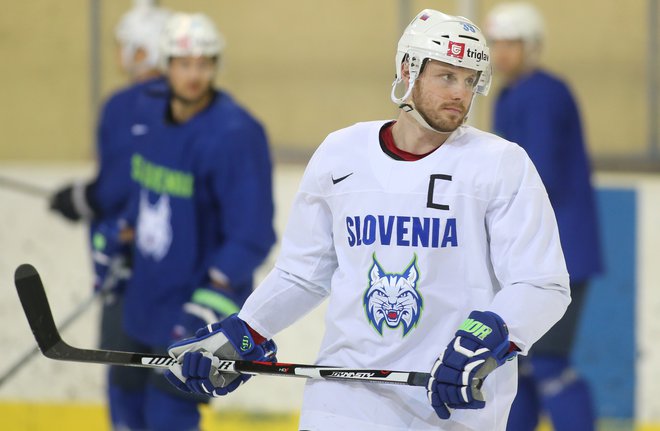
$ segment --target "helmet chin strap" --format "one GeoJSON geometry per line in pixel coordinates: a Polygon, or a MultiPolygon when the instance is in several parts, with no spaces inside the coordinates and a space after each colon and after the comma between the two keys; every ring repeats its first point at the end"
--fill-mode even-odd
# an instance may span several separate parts
{"type": "Polygon", "coordinates": [[[402,103],[398,107],[411,116],[423,127],[433,132],[441,134],[450,134],[454,132],[441,131],[434,128],[424,119],[414,107],[412,101],[409,103],[402,103]]]}

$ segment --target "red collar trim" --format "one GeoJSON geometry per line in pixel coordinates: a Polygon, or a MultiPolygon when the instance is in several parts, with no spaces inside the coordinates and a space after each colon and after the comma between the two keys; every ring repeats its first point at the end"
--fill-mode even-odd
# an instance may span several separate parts
{"type": "Polygon", "coordinates": [[[381,129],[379,135],[381,147],[384,152],[396,160],[409,161],[417,161],[427,156],[435,151],[435,149],[425,154],[413,154],[398,148],[395,143],[392,132],[392,127],[397,121],[392,121],[385,124],[381,129]]]}

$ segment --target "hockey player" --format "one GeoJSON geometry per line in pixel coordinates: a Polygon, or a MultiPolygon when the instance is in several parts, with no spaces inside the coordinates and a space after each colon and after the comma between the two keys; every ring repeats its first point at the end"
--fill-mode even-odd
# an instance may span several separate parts
{"type": "Polygon", "coordinates": [[[330,134],[315,152],[302,179],[275,268],[247,300],[239,313],[197,332],[196,337],[173,344],[168,351],[179,362],[171,367],[168,379],[183,390],[223,396],[248,378],[232,375],[219,378],[212,365],[212,355],[251,358],[268,356],[272,348],[268,340],[329,297],[325,332],[317,364],[344,367],[432,371],[427,389],[320,380],[307,381],[299,426],[301,430],[504,430],[516,389],[516,351],[526,355],[533,343],[561,317],[570,301],[567,276],[554,215],[542,183],[531,161],[518,145],[464,124],[475,94],[486,95],[491,82],[489,52],[481,31],[469,20],[426,9],[415,16],[398,43],[392,99],[401,109],[397,120],[360,123],[330,134]],[[484,403],[470,388],[476,374],[484,375],[493,370],[483,381],[484,403]]]}
{"type": "Polygon", "coordinates": [[[542,17],[535,7],[526,3],[505,3],[494,8],[487,18],[485,32],[491,43],[492,60],[496,71],[504,82],[495,104],[493,127],[497,134],[520,144],[527,152],[537,168],[546,188],[557,218],[562,246],[571,280],[570,286],[573,300],[564,317],[534,345],[528,360],[521,362],[518,393],[512,408],[508,429],[514,431],[535,430],[542,410],[548,414],[556,431],[576,430],[587,431],[594,429],[594,412],[588,386],[571,366],[570,355],[587,291],[588,280],[602,270],[594,194],[590,181],[590,169],[577,106],[569,88],[562,80],[540,68],[539,62],[544,36],[542,17]]]}
{"type": "Polygon", "coordinates": [[[152,1],[136,0],[134,8],[123,15],[115,29],[115,38],[118,50],[118,63],[123,73],[128,77],[130,84],[110,97],[102,108],[99,123],[97,137],[98,175],[93,181],[78,181],[64,187],[51,197],[50,208],[71,221],[113,218],[124,208],[130,178],[128,161],[132,150],[126,143],[131,134],[136,131],[131,130],[131,116],[136,90],[143,83],[159,78],[161,74],[158,59],[160,35],[170,14],[168,10],[151,5],[152,1]]]}
{"type": "MultiPolygon", "coordinates": [[[[224,91],[214,89],[213,84],[225,41],[206,15],[177,13],[168,21],[161,42],[161,59],[167,82],[144,86],[138,97],[132,129],[137,130],[131,141],[134,152],[130,160],[131,191],[126,220],[134,233],[132,272],[123,296],[123,325],[128,341],[122,350],[164,352],[173,341],[193,334],[198,327],[214,322],[237,311],[252,290],[252,273],[264,260],[276,239],[272,225],[273,211],[270,159],[266,136],[262,125],[224,91]]],[[[137,413],[125,427],[132,429],[167,430],[198,430],[199,420],[198,403],[208,400],[208,396],[191,396],[178,391],[152,369],[127,370],[133,377],[123,383],[134,394],[132,411],[137,413]]]]}
{"type": "MultiPolygon", "coordinates": [[[[134,135],[141,132],[134,119],[137,97],[145,86],[159,82],[161,74],[159,58],[159,41],[170,12],[164,8],[153,6],[152,1],[136,0],[133,8],[123,15],[115,29],[115,40],[117,44],[119,65],[129,81],[129,85],[113,94],[102,107],[96,138],[96,146],[98,169],[96,177],[90,181],[78,181],[64,187],[53,195],[50,204],[52,210],[73,221],[90,221],[91,254],[94,265],[95,288],[103,291],[103,304],[100,329],[100,348],[120,351],[127,343],[122,326],[122,294],[130,272],[128,247],[125,243],[130,237],[121,238],[118,221],[128,202],[131,181],[130,176],[130,157],[134,149],[131,141],[134,135]]],[[[108,372],[107,393],[110,418],[113,429],[130,429],[129,425],[140,421],[141,410],[137,401],[141,393],[132,390],[131,382],[141,373],[122,367],[110,366],[108,372]]]]}

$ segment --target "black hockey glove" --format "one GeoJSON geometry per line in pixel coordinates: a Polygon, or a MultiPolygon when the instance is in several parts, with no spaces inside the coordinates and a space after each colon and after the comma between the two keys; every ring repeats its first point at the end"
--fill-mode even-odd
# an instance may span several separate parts
{"type": "Polygon", "coordinates": [[[77,221],[82,218],[86,219],[90,219],[94,218],[95,214],[92,196],[93,182],[85,183],[77,182],[68,185],[60,189],[51,196],[49,206],[51,210],[58,213],[70,221],[77,221]]]}

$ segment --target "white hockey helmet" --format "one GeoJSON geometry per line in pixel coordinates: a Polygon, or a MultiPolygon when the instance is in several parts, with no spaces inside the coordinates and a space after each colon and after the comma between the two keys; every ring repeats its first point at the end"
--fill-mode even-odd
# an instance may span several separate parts
{"type": "Polygon", "coordinates": [[[492,40],[521,40],[525,43],[542,43],[545,31],[543,19],[537,8],[531,4],[523,2],[515,2],[513,3],[505,3],[495,6],[489,13],[485,21],[485,32],[488,38],[492,40]]]}
{"type": "Polygon", "coordinates": [[[396,75],[391,94],[391,100],[400,106],[412,93],[415,81],[421,72],[425,61],[431,59],[474,70],[480,72],[478,82],[474,90],[476,94],[487,95],[490,87],[491,81],[490,53],[484,36],[479,28],[465,17],[448,15],[431,9],[425,9],[418,14],[407,27],[399,41],[395,59],[396,75]],[[401,66],[404,61],[409,61],[409,84],[407,90],[401,98],[395,96],[397,85],[402,82],[401,66]]]}
{"type": "Polygon", "coordinates": [[[222,35],[218,31],[210,18],[203,14],[199,13],[192,14],[182,13],[176,13],[169,19],[162,37],[160,47],[162,67],[165,71],[170,57],[197,56],[220,57],[225,47],[225,41],[222,35]]]}
{"type": "Polygon", "coordinates": [[[135,75],[151,69],[159,68],[159,45],[162,32],[171,13],[166,9],[154,6],[152,1],[146,0],[135,0],[133,8],[122,16],[115,29],[115,37],[120,46],[122,65],[130,75],[135,75]],[[143,49],[146,55],[145,60],[139,64],[134,64],[134,57],[137,49],[143,49]]]}

